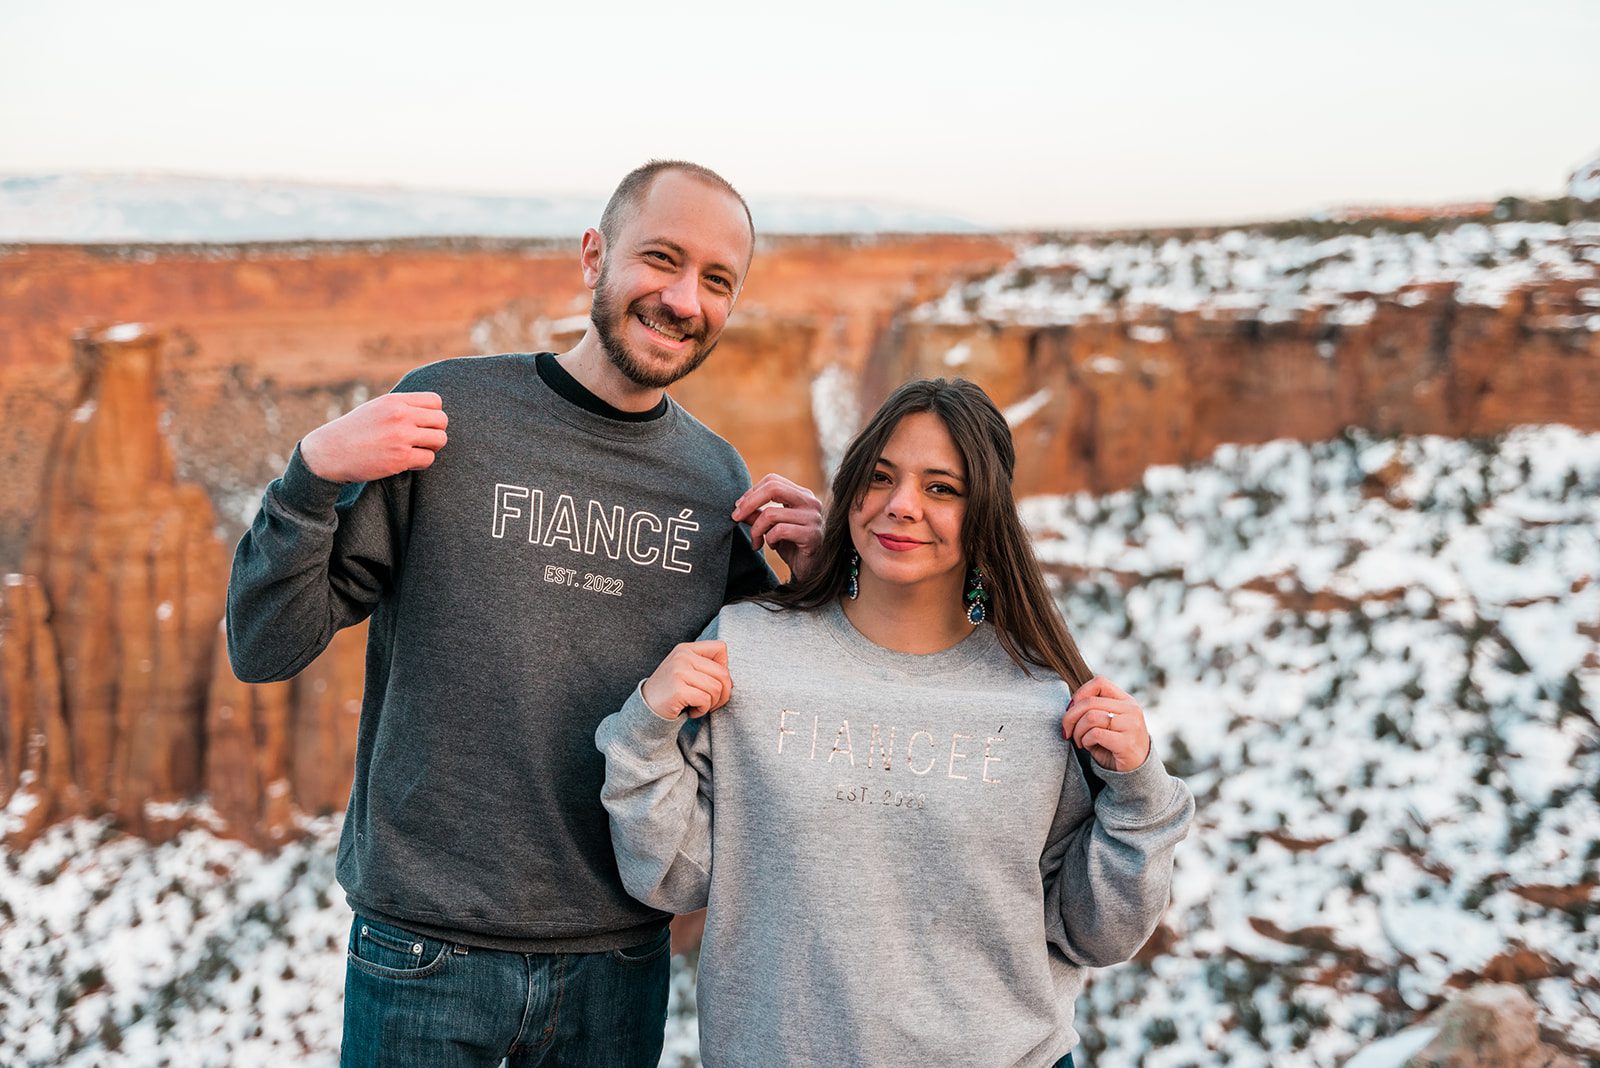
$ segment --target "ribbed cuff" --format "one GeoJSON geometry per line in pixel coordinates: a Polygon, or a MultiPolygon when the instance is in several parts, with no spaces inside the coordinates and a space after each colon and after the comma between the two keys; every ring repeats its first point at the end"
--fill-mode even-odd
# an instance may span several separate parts
{"type": "Polygon", "coordinates": [[[1107,785],[1103,798],[1136,820],[1142,815],[1157,816],[1168,806],[1171,798],[1173,780],[1153,748],[1139,768],[1123,773],[1094,764],[1094,773],[1107,785]]]}
{"type": "Polygon", "coordinates": [[[674,719],[666,719],[656,714],[645,701],[642,691],[643,681],[641,680],[629,697],[621,710],[628,728],[637,735],[657,741],[676,737],[688,716],[681,714],[674,719]]]}
{"type": "Polygon", "coordinates": [[[304,461],[299,443],[297,443],[281,478],[280,498],[288,505],[311,516],[320,518],[331,514],[340,495],[345,490],[345,484],[328,480],[316,475],[304,461]]]}
{"type": "Polygon", "coordinates": [[[678,734],[686,717],[667,721],[654,714],[642,698],[642,680],[618,711],[604,718],[597,727],[595,736],[596,748],[606,755],[608,762],[615,759],[636,767],[643,763],[647,764],[663,754],[676,751],[678,734]]]}

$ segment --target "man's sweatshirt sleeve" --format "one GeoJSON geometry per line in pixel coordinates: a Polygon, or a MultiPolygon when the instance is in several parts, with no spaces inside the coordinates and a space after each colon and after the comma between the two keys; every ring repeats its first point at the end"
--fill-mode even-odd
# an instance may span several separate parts
{"type": "Polygon", "coordinates": [[[602,721],[596,733],[596,746],[605,755],[606,769],[602,800],[610,818],[613,845],[624,887],[639,901],[666,912],[685,913],[707,906],[711,869],[712,776],[709,733],[715,712],[698,720],[667,720],[655,715],[645,703],[639,686],[620,710],[602,721]]]}
{"type": "Polygon", "coordinates": [[[1106,785],[1093,803],[1093,813],[1047,846],[1041,865],[1044,874],[1047,936],[1072,962],[1085,967],[1105,967],[1130,959],[1150,936],[1169,902],[1174,848],[1186,833],[1194,813],[1194,799],[1184,782],[1170,775],[1153,751],[1142,766],[1129,772],[1116,772],[1095,766],[1094,771],[1106,785]]]}
{"type": "Polygon", "coordinates": [[[236,549],[227,593],[226,631],[231,665],[236,675],[245,682],[269,682],[293,677],[321,653],[338,630],[364,620],[391,585],[399,561],[399,519],[392,502],[399,476],[379,482],[345,485],[320,478],[307,467],[297,446],[283,475],[268,487],[257,515],[236,549]]]}

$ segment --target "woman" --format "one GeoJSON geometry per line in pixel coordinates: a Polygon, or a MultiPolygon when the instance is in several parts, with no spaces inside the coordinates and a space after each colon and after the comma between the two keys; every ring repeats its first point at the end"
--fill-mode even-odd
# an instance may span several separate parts
{"type": "Polygon", "coordinates": [[[604,795],[623,882],[639,900],[678,914],[708,905],[698,987],[702,1053],[706,1065],[927,1065],[1044,1066],[1070,1063],[1073,1010],[1085,969],[1127,960],[1151,933],[1168,899],[1172,851],[1193,814],[1191,795],[1154,757],[1140,706],[1107,680],[1092,677],[1052,604],[1010,494],[1015,451],[1003,416],[975,384],[940,379],[903,385],[851,444],[836,478],[815,576],[754,603],[727,606],[699,641],[679,645],[596,735],[607,765],[604,795]]]}

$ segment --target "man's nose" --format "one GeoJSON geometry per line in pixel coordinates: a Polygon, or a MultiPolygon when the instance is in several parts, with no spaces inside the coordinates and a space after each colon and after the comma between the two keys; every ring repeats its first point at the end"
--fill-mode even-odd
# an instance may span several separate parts
{"type": "Polygon", "coordinates": [[[684,273],[679,275],[661,291],[661,297],[664,304],[680,319],[692,319],[698,317],[700,310],[698,279],[692,274],[684,273]]]}

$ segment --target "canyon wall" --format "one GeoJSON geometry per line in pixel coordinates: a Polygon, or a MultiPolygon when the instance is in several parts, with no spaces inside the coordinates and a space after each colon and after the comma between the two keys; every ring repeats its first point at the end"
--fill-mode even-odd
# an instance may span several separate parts
{"type": "MultiPolygon", "coordinates": [[[[302,818],[342,810],[348,793],[364,666],[364,626],[343,632],[314,664],[290,682],[250,686],[231,676],[219,627],[231,548],[299,437],[431,359],[465,353],[566,347],[580,334],[588,304],[571,247],[503,244],[399,243],[373,247],[205,249],[16,249],[0,252],[0,458],[7,472],[0,508],[0,645],[0,799],[13,845],[62,816],[111,814],[124,826],[158,840],[195,821],[265,845],[284,840],[302,818]]],[[[714,359],[674,393],[741,448],[755,474],[776,469],[814,487],[822,480],[811,383],[821,369],[851,362],[896,314],[969,273],[992,270],[1012,255],[1008,242],[986,237],[872,241],[796,240],[765,252],[714,359]]]]}
{"type": "MultiPolygon", "coordinates": [[[[0,248],[0,458],[6,472],[0,514],[0,716],[0,796],[17,839],[64,815],[106,813],[155,838],[196,819],[257,842],[282,841],[302,818],[344,808],[362,683],[363,629],[343,632],[319,661],[292,682],[253,687],[231,677],[218,631],[230,549],[299,437],[431,359],[467,353],[566,347],[582,332],[587,301],[571,246],[501,242],[399,242],[370,245],[164,249],[0,248]],[[86,330],[117,320],[149,325],[86,330]],[[171,804],[203,794],[206,806],[171,804]]],[[[1312,315],[1274,322],[1213,311],[1140,311],[1072,325],[933,321],[916,310],[962,280],[991,274],[1012,260],[1013,241],[992,236],[768,241],[715,357],[673,393],[741,449],[755,475],[774,469],[820,490],[851,400],[867,412],[897,383],[915,375],[962,374],[984,384],[1012,418],[1019,444],[1019,494],[1114,489],[1130,485],[1148,465],[1202,458],[1223,442],[1326,438],[1349,424],[1391,432],[1475,435],[1543,421],[1600,429],[1600,332],[1582,325],[1583,280],[1526,285],[1498,307],[1459,303],[1453,286],[1418,287],[1347,326],[1312,315]],[[815,387],[831,371],[832,393],[815,387]]]]}
{"type": "Polygon", "coordinates": [[[1127,488],[1150,465],[1198,461],[1223,443],[1251,444],[1281,438],[1322,441],[1350,425],[1385,433],[1485,436],[1522,424],[1561,423],[1584,429],[1600,428],[1600,332],[1583,328],[1579,294],[1593,282],[1548,282],[1516,294],[1501,307],[1458,304],[1449,285],[1415,290],[1406,302],[1378,302],[1369,322],[1334,326],[1315,316],[1274,323],[1202,312],[1171,312],[1072,325],[944,324],[909,321],[897,324],[898,344],[881,348],[872,373],[875,394],[908,377],[960,374],[980,382],[1011,415],[1019,452],[1018,494],[1127,488]]]}
{"type": "MultiPolygon", "coordinates": [[[[78,389],[71,338],[80,330],[109,323],[146,322],[161,335],[161,393],[180,476],[205,488],[218,510],[218,522],[229,540],[241,532],[265,484],[280,471],[295,441],[310,428],[384,389],[421,362],[458,355],[558,347],[588,312],[574,245],[543,242],[434,242],[214,247],[0,247],[0,467],[8,473],[0,500],[0,569],[17,569],[39,504],[52,436],[78,389]]],[[[969,274],[993,271],[1012,257],[1012,242],[996,236],[882,238],[795,238],[763,242],[724,341],[706,367],[676,390],[688,407],[740,445],[753,472],[778,470],[814,484],[821,476],[810,412],[812,379],[822,367],[858,364],[891,317],[969,274]]]]}
{"type": "Polygon", "coordinates": [[[177,481],[171,451],[161,433],[156,388],[160,346],[156,336],[112,334],[80,337],[76,351],[80,379],[72,414],[58,429],[45,472],[23,582],[6,586],[24,601],[5,616],[38,622],[37,597],[46,606],[48,635],[36,633],[21,643],[26,648],[57,651],[60,699],[30,692],[21,703],[40,714],[22,733],[65,738],[71,767],[70,784],[53,775],[38,782],[46,819],[55,805],[115,813],[131,826],[148,831],[145,803],[188,796],[199,790],[200,722],[226,558],[214,535],[210,504],[199,487],[177,481]]]}
{"type": "Polygon", "coordinates": [[[229,548],[218,536],[212,505],[199,485],[178,479],[158,397],[164,339],[157,333],[119,327],[75,339],[79,386],[71,412],[57,427],[22,572],[8,575],[0,597],[0,792],[11,799],[11,840],[26,840],[54,819],[72,815],[113,815],[120,825],[159,841],[197,818],[255,841],[278,841],[291,831],[295,810],[316,815],[341,807],[346,796],[362,678],[361,631],[346,632],[312,668],[290,683],[248,687],[231,676],[220,631],[229,548]],[[211,803],[204,810],[182,803],[202,793],[211,803]]]}

